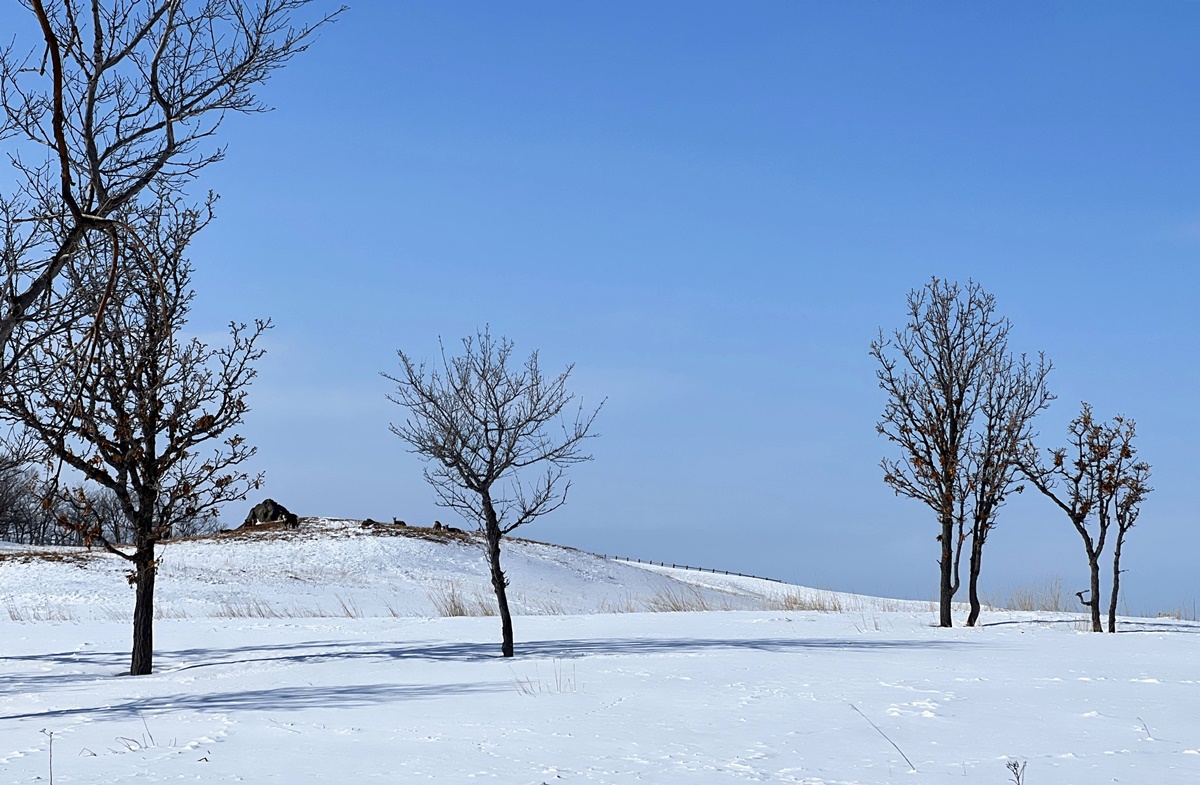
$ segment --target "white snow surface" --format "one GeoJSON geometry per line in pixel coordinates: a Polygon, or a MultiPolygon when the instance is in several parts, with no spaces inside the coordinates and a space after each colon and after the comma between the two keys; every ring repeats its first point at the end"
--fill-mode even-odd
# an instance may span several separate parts
{"type": "Polygon", "coordinates": [[[118,556],[0,545],[0,783],[38,783],[59,783],[328,783],[489,782],[537,785],[544,783],[1011,783],[1008,761],[1026,762],[1025,785],[1200,783],[1200,625],[1166,619],[1124,619],[1118,635],[1084,633],[1078,614],[986,612],[980,629],[936,629],[929,604],[836,594],[754,579],[628,564],[554,546],[520,541],[505,543],[505,563],[514,597],[517,658],[499,658],[497,618],[436,616],[435,605],[452,594],[481,609],[491,595],[478,542],[443,542],[408,536],[381,536],[350,521],[320,520],[298,532],[174,542],[164,548],[157,589],[162,618],[155,625],[155,674],[123,677],[128,668],[132,594],[118,556]],[[692,612],[644,612],[675,605],[712,609],[692,612]],[[30,551],[58,554],[56,559],[26,557],[30,551]]]}

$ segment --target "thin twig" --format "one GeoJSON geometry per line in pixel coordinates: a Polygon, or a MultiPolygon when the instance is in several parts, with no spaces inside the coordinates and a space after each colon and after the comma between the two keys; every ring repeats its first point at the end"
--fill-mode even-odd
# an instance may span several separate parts
{"type": "Polygon", "coordinates": [[[894,741],[889,737],[869,718],[851,702],[850,707],[856,711],[861,716],[884,738],[894,747],[910,767],[911,772],[917,772],[916,768],[894,741]]]}

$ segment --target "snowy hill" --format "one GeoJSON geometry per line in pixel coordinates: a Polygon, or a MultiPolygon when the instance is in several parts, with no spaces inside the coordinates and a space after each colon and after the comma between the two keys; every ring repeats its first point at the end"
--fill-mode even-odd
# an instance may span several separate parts
{"type": "Polygon", "coordinates": [[[438,607],[454,596],[466,608],[490,598],[479,547],[463,534],[364,528],[356,522],[320,520],[295,533],[270,530],[169,543],[164,552],[159,591],[164,618],[156,624],[156,673],[128,678],[131,594],[119,558],[68,550],[0,547],[0,725],[0,783],[198,782],[211,783],[651,783],[655,785],[768,782],[834,785],[1013,783],[1009,762],[1028,762],[1022,785],[1168,785],[1200,782],[1200,625],[1170,620],[1125,620],[1123,635],[1080,632],[1077,614],[987,613],[984,628],[937,630],[928,604],[829,594],[763,580],[633,565],[553,546],[514,540],[505,552],[515,600],[527,615],[516,620],[517,658],[498,658],[499,623],[493,618],[443,618],[438,607]],[[702,606],[715,610],[681,613],[628,612],[702,606]]]}
{"type": "MultiPolygon", "coordinates": [[[[155,598],[158,616],[165,619],[226,618],[243,616],[313,618],[336,616],[370,617],[447,615],[447,605],[456,603],[471,616],[490,612],[494,602],[481,542],[475,535],[420,527],[364,526],[358,520],[304,519],[299,531],[266,527],[164,544],[155,598]]],[[[506,542],[502,561],[511,583],[510,604],[517,615],[551,615],[680,609],[757,610],[776,608],[865,606],[873,602],[848,595],[804,589],[766,580],[626,563],[563,547],[516,539],[506,542]]],[[[120,558],[96,549],[24,548],[42,554],[40,558],[11,558],[0,572],[0,595],[11,619],[119,620],[131,617],[133,596],[123,576],[129,568],[120,558]]],[[[912,610],[928,608],[927,603],[908,603],[912,610]]]]}

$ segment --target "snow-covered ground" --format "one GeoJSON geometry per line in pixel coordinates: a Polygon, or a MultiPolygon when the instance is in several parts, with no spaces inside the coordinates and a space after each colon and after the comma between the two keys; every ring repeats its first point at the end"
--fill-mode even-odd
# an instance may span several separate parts
{"type": "Polygon", "coordinates": [[[0,551],[0,783],[46,783],[52,754],[55,783],[137,782],[358,783],[456,782],[539,783],[1011,783],[1007,761],[1027,761],[1024,785],[1200,783],[1200,625],[1168,620],[1128,620],[1118,636],[1081,632],[1077,615],[988,613],[981,629],[936,629],[928,604],[836,595],[745,578],[631,565],[552,546],[514,541],[505,553],[514,596],[525,615],[516,620],[518,657],[499,659],[497,619],[435,616],[450,594],[469,606],[488,597],[482,555],[475,544],[373,534],[349,522],[324,521],[296,535],[265,533],[255,538],[201,540],[167,545],[158,586],[164,617],[156,625],[156,674],[127,678],[131,594],[118,558],[62,551],[58,561],[18,556],[25,548],[0,551]],[[674,605],[715,609],[681,613],[624,612],[674,605]]]}

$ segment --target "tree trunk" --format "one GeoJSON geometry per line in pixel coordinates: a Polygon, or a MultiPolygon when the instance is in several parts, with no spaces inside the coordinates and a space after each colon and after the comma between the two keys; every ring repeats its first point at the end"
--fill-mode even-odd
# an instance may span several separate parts
{"type": "Polygon", "coordinates": [[[1103,632],[1103,627],[1101,622],[1100,601],[1100,577],[1099,554],[1089,553],[1090,585],[1090,600],[1088,604],[1090,607],[1093,632],[1103,632]]]}
{"type": "Polygon", "coordinates": [[[140,545],[134,557],[136,596],[134,614],[132,659],[130,675],[149,675],[152,671],[153,649],[154,592],[156,572],[154,553],[154,541],[140,545]]]}
{"type": "Polygon", "coordinates": [[[982,553],[985,538],[977,532],[972,538],[972,546],[969,564],[969,583],[968,588],[970,608],[966,626],[972,627],[976,625],[981,609],[981,605],[978,594],[978,579],[981,571],[982,553]]]}
{"type": "Polygon", "coordinates": [[[1119,595],[1120,579],[1120,563],[1122,544],[1122,537],[1119,533],[1114,546],[1113,573],[1111,591],[1108,613],[1108,632],[1112,633],[1116,633],[1116,618],[1119,595]]]}
{"type": "Polygon", "coordinates": [[[955,589],[953,578],[954,546],[954,523],[952,518],[945,518],[942,522],[940,573],[940,595],[939,599],[940,627],[952,627],[951,604],[955,589]]]}
{"type": "Polygon", "coordinates": [[[509,658],[514,656],[514,636],[511,616],[507,601],[506,590],[508,583],[502,570],[500,558],[502,536],[497,517],[489,496],[485,494],[483,500],[486,522],[485,534],[487,545],[487,556],[489,564],[492,584],[496,596],[502,627],[502,657],[509,658]]]}

